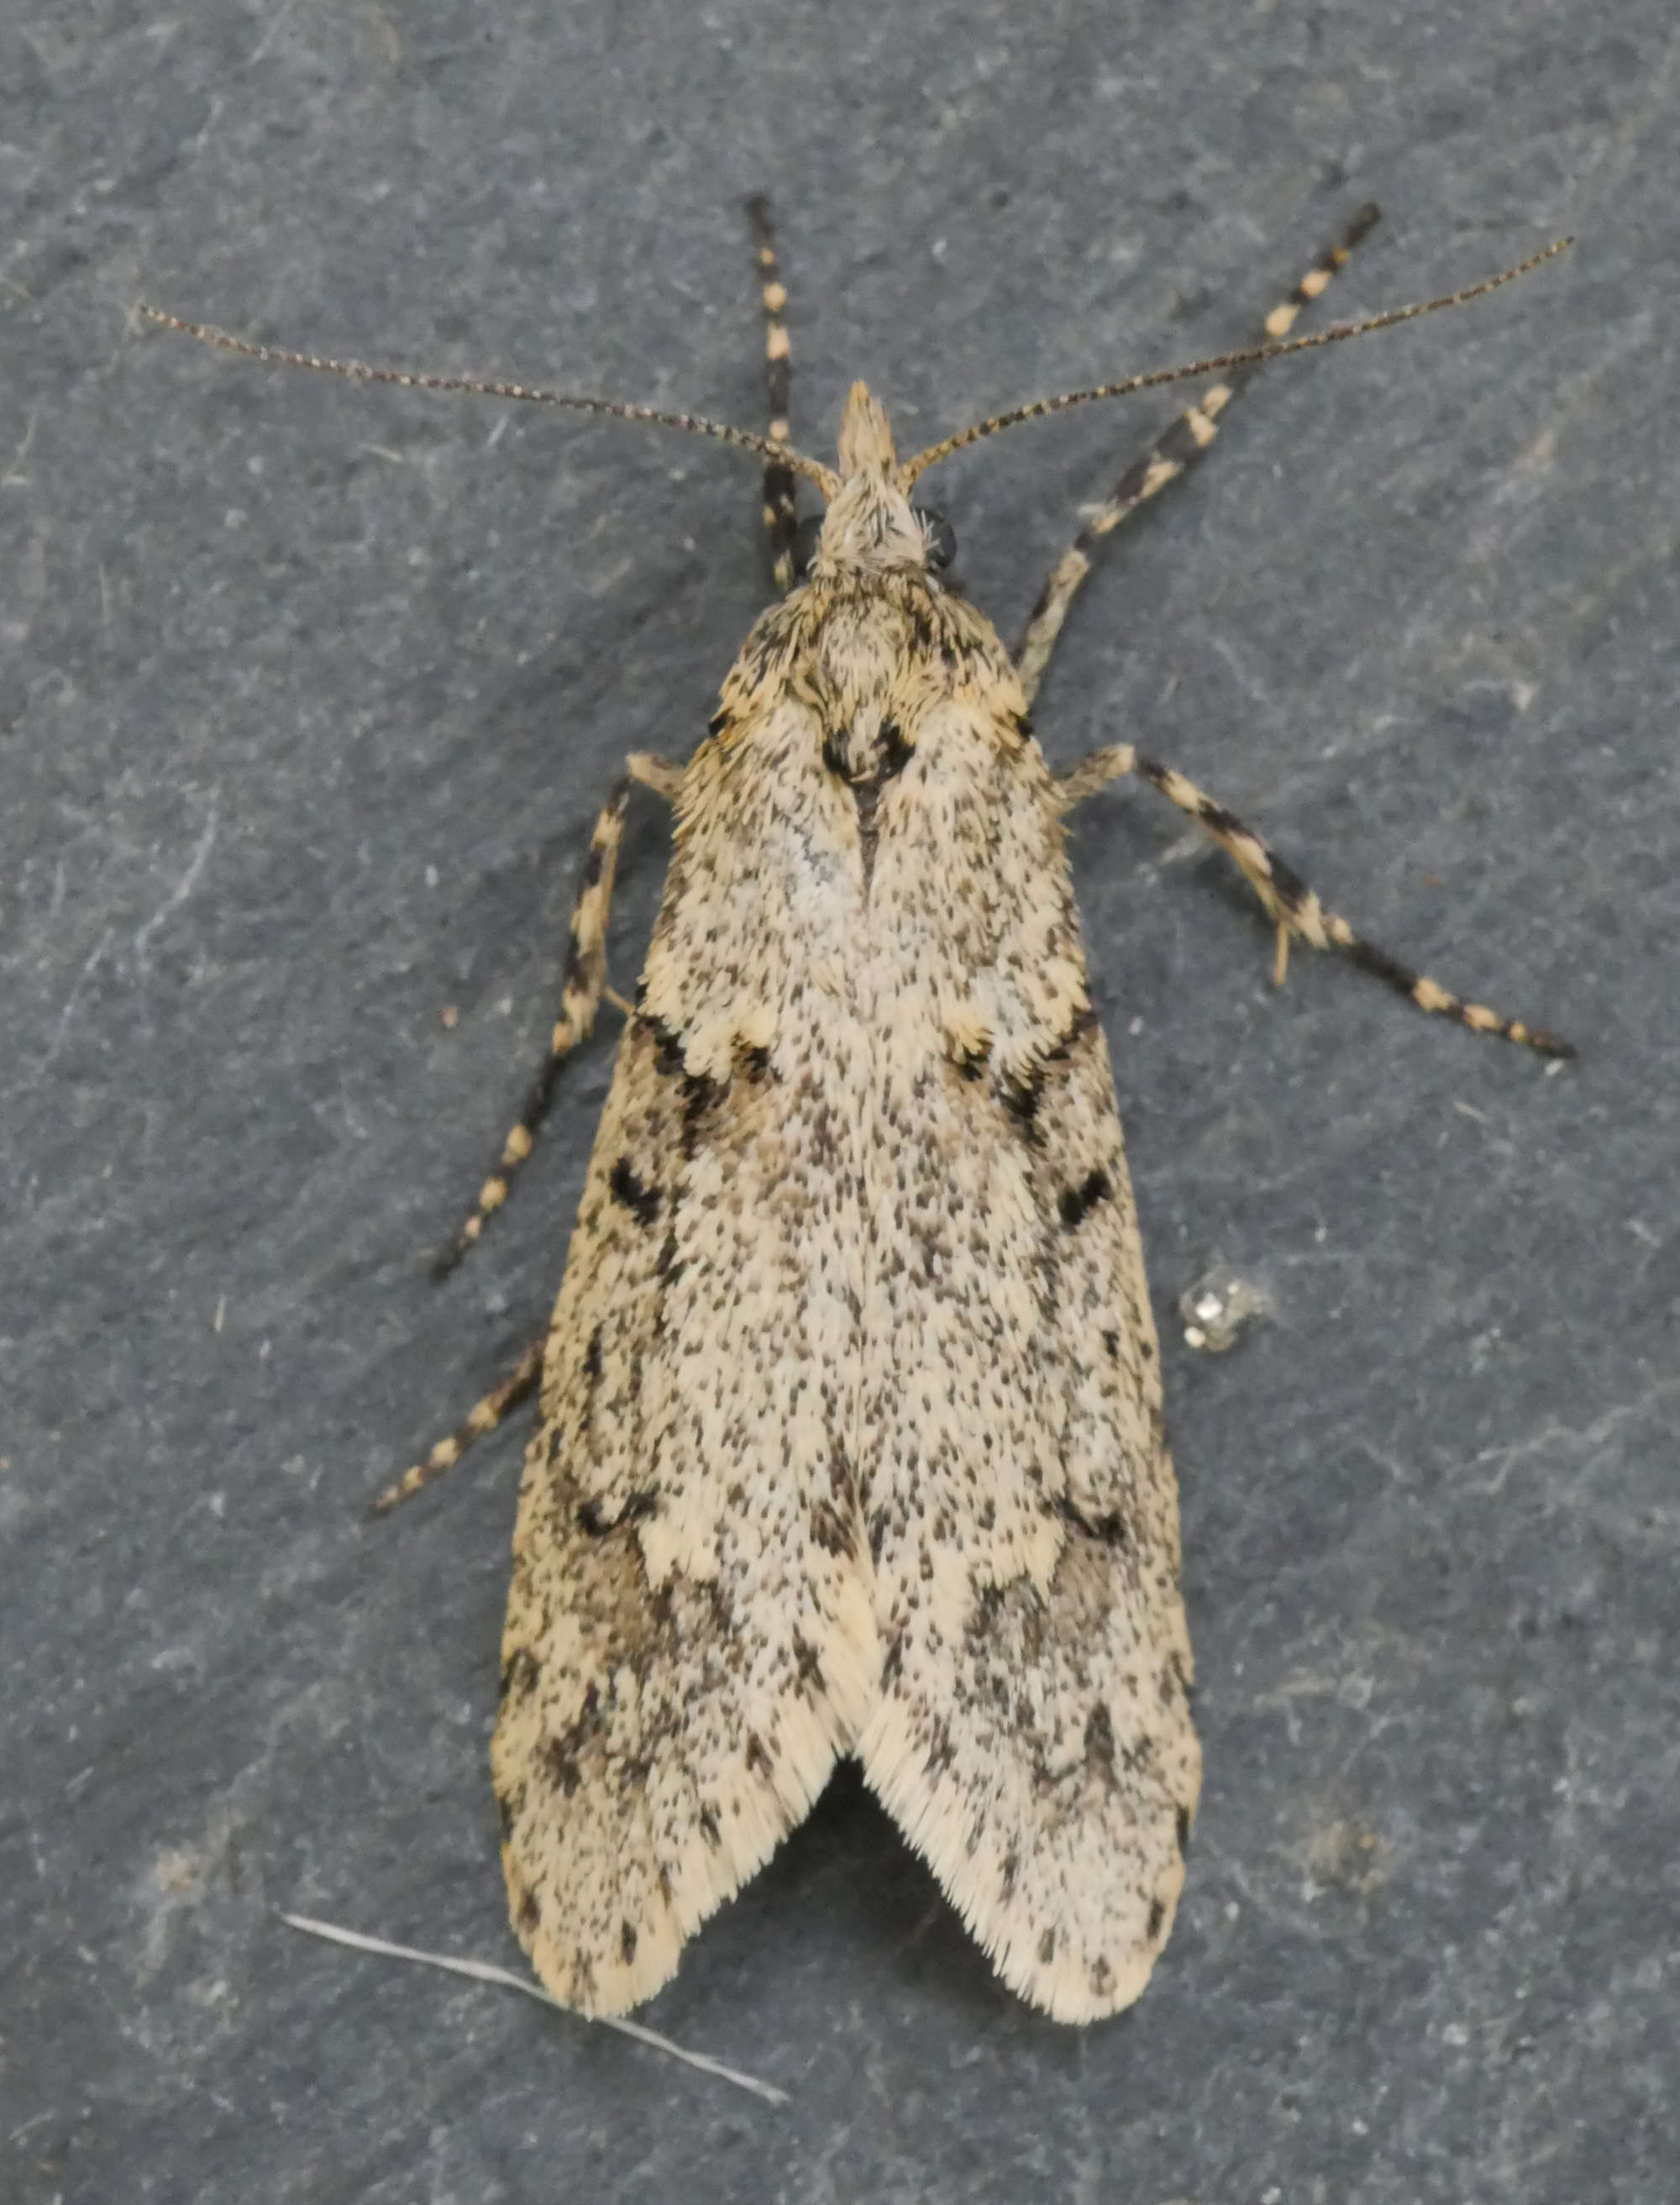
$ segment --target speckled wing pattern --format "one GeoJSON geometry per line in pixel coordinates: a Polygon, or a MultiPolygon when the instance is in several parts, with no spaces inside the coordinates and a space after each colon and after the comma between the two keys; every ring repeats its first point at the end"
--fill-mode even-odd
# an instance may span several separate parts
{"type": "Polygon", "coordinates": [[[686,1939],[804,1816],[840,1754],[852,1753],[1011,1986],[1062,2020],[1089,2020],[1136,1998],[1169,1930],[1198,1783],[1172,1473],[1161,1436],[1157,1353],[1106,1046],[1090,1006],[1055,792],[1004,649],[981,615],[919,572],[856,573],[819,559],[814,580],[759,621],[680,788],[674,866],[595,1149],[545,1359],[540,1419],[522,1485],[494,1760],[513,1923],[545,1984],[586,2012],[622,2011],[667,1980],[686,1939]]]}

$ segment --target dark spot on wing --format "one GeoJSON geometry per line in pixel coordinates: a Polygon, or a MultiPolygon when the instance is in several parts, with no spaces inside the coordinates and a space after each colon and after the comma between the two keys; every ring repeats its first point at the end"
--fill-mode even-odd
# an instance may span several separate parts
{"type": "Polygon", "coordinates": [[[638,1177],[627,1156],[620,1156],[613,1166],[608,1182],[610,1191],[614,1198],[636,1217],[638,1223],[644,1227],[652,1223],[658,1212],[661,1199],[656,1190],[648,1187],[638,1177]]]}
{"type": "Polygon", "coordinates": [[[1112,1782],[1115,1767],[1115,1742],[1112,1718],[1106,1703],[1099,1701],[1093,1705],[1087,1720],[1084,1733],[1084,1750],[1088,1767],[1112,1782]]]}
{"type": "Polygon", "coordinates": [[[924,1773],[929,1783],[936,1780],[954,1762],[956,1750],[949,1723],[941,1717],[935,1717],[929,1728],[929,1742],[924,1761],[924,1773]]]}
{"type": "Polygon", "coordinates": [[[1041,1068],[1024,1079],[1011,1079],[1003,1083],[1000,1092],[1004,1107],[1030,1144],[1038,1139],[1036,1120],[1042,1092],[1043,1075],[1041,1068]]]}
{"type": "Polygon", "coordinates": [[[1070,1231],[1075,1229],[1095,1205],[1112,1193],[1111,1183],[1106,1172],[1099,1167],[1091,1170],[1079,1186],[1064,1189],[1059,1199],[1060,1214],[1064,1227],[1070,1231]]]}
{"type": "Polygon", "coordinates": [[[796,1631],[792,1634],[791,1643],[797,1672],[801,1682],[814,1691],[821,1691],[823,1685],[823,1674],[820,1657],[816,1650],[796,1631]]]}
{"type": "Polygon", "coordinates": [[[655,1489],[632,1492],[616,1515],[607,1515],[599,1501],[592,1498],[579,1505],[575,1519],[580,1529],[591,1537],[602,1537],[656,1513],[659,1496],[655,1489]]]}
{"type": "Polygon", "coordinates": [[[1127,1542],[1126,1526],[1119,1511],[1112,1510],[1095,1517],[1089,1517],[1065,1494],[1058,1496],[1050,1505],[1052,1513],[1083,1536],[1113,1548],[1122,1548],[1127,1542]]]}
{"type": "Polygon", "coordinates": [[[582,1782],[580,1756],[603,1728],[597,1689],[592,1683],[586,1690],[579,1715],[558,1736],[547,1741],[543,1756],[551,1778],[561,1795],[569,1798],[574,1794],[582,1782]]]}
{"type": "Polygon", "coordinates": [[[681,1034],[659,1017],[642,1013],[643,1023],[654,1039],[657,1067],[667,1076],[679,1078],[686,1076],[681,1034]]]}
{"type": "Polygon", "coordinates": [[[810,1517],[810,1527],[811,1540],[825,1551],[836,1556],[851,1554],[854,1550],[853,1535],[849,1523],[838,1509],[827,1501],[818,1501],[812,1507],[810,1517]]]}
{"type": "Polygon", "coordinates": [[[880,748],[878,778],[885,779],[899,774],[913,754],[913,748],[905,739],[897,722],[890,717],[882,721],[877,737],[880,748]]]}

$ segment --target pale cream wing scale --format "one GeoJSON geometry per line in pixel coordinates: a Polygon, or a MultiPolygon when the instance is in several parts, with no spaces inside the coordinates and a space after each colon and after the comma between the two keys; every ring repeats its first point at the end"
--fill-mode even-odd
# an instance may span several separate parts
{"type": "Polygon", "coordinates": [[[867,960],[858,966],[859,1000],[878,1055],[864,1166],[868,1263],[863,1490],[883,1662],[882,1694],[858,1747],[867,1777],[1013,1988],[1062,2020],[1087,2021],[1136,1999],[1171,1928],[1201,1768],[1189,1707],[1191,1658],[1179,1591],[1176,1487],[1162,1437],[1157,1351],[1107,1049],[1092,1011],[1052,782],[1036,745],[1021,733],[1007,669],[985,663],[984,677],[904,722],[911,757],[876,803],[867,960]]]}
{"type": "Polygon", "coordinates": [[[674,1970],[682,1943],[801,1818],[872,1706],[880,1673],[855,1473],[843,1441],[858,1420],[863,1273],[852,1156],[867,1055],[840,975],[861,889],[853,804],[821,766],[815,711],[787,693],[772,670],[739,726],[702,746],[680,794],[676,851],[634,1018],[623,1038],[547,1347],[539,1421],[522,1482],[493,1759],[513,1923],[542,1980],[557,1997],[587,2012],[617,2012],[650,1995],[674,1970]]]}

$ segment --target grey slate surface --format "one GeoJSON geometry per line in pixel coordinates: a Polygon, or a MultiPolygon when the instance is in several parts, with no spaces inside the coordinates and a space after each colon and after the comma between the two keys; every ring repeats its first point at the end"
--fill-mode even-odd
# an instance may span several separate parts
{"type": "MultiPolygon", "coordinates": [[[[1679,1804],[1673,763],[1680,440],[1674,426],[1680,45],[1667,5],[11,5],[0,28],[0,2190],[9,2201],[1129,2200],[1140,2205],[1653,2205],[1673,2196],[1679,1804]],[[306,1943],[277,1925],[289,1906],[453,1952],[509,1959],[484,1760],[519,1441],[512,1433],[377,1533],[358,1521],[365,1497],[439,1433],[535,1333],[556,1283],[608,1055],[583,1064],[519,1198],[478,1257],[436,1291],[420,1259],[448,1233],[521,1091],[550,1016],[564,906],[600,795],[626,749],[695,740],[761,590],[754,469],[711,447],[266,374],[124,325],[143,295],[301,343],[585,386],[759,419],[758,335],[739,202],[777,196],[796,346],[796,430],[826,449],[841,395],[865,374],[907,440],[1018,399],[1242,337],[1339,218],[1368,195],[1387,217],[1339,293],[1367,311],[1476,276],[1568,229],[1572,258],[1499,300],[1270,373],[1192,486],[1161,504],[1112,558],[1077,614],[1038,714],[1047,749],[1137,735],[1267,830],[1379,941],[1582,1045],[1557,1074],[1409,1012],[1356,972],[1299,953],[1278,996],[1267,936],[1217,858],[1184,861],[1180,823],[1144,791],[1102,799],[1077,829],[1077,861],[1101,1003],[1113,1045],[1159,1305],[1185,1524],[1208,1779],[1178,1929],[1153,1987],[1129,2017],[1071,2033],[1015,2005],[854,1780],[692,1949],[647,2019],[792,2093],[781,2112],[503,1994],[306,1943]],[[1267,1287],[1275,1305],[1220,1361],[1184,1347],[1175,1296],[1216,1255],[1267,1287]]],[[[1078,506],[1173,408],[1172,395],[1040,425],[964,457],[941,483],[971,592],[1012,633],[1078,506]]],[[[663,829],[637,812],[614,940],[616,971],[633,972],[657,889],[663,829]]]]}

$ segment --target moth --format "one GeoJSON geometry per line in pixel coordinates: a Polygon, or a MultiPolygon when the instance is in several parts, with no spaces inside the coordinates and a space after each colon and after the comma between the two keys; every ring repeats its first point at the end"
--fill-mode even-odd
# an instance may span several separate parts
{"type": "MultiPolygon", "coordinates": [[[[769,436],[601,400],[282,353],[145,311],[255,357],[435,389],[470,389],[694,429],[758,454],[779,596],[745,639],[703,739],[684,764],[634,757],[591,838],[549,1058],[453,1251],[464,1253],[506,1198],[569,1052],[591,1032],[606,994],[606,922],[632,783],[672,802],[675,845],[657,923],[626,1019],[552,1324],[509,1379],[377,1506],[418,1489],[532,1388],[541,1400],[520,1492],[492,1761],[513,1926],[545,1986],[585,2013],[620,2013],[666,1982],[686,1941],[804,1816],[840,1756],[850,1755],[1013,1990],[1062,2022],[1087,2023],[1137,1999],[1171,1929],[1200,1782],[1174,1478],[1163,1431],[1160,1362],[1107,1044],[1094,1007],[1064,841],[1071,808],[1127,773],[1148,781],[1221,842],[1256,890],[1284,956],[1291,938],[1346,952],[1423,1007],[1555,1055],[1566,1043],[1456,996],[1365,942],[1228,811],[1125,743],[1055,773],[1032,733],[1030,698],[1099,540],[1207,451],[1224,407],[1261,360],[1355,333],[1280,341],[1376,216],[1365,209],[1244,351],[1017,407],[900,460],[884,407],[860,382],[850,390],[832,469],[789,443],[789,349],[767,205],[751,205],[763,289],[772,419],[769,436]],[[935,462],[1018,421],[1182,376],[1221,376],[1122,478],[1057,568],[1015,653],[950,582],[951,530],[914,492],[935,462]],[[798,481],[821,493],[821,519],[799,523],[798,481]]],[[[1519,271],[1356,326],[1382,328],[1506,282],[1519,271]]]]}

